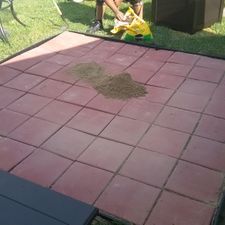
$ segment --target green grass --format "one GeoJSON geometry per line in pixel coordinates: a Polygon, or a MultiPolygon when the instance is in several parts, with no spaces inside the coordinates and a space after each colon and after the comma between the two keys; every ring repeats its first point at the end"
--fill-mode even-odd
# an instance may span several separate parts
{"type": "MultiPolygon", "coordinates": [[[[81,3],[77,3],[67,0],[57,0],[58,4],[66,20],[67,25],[62,21],[51,0],[15,0],[15,7],[18,17],[28,26],[24,27],[15,21],[8,10],[4,12],[0,12],[1,19],[3,22],[5,30],[9,33],[9,37],[10,45],[4,43],[0,40],[0,60],[4,59],[13,54],[42,40],[59,33],[66,29],[66,28],[72,31],[85,32],[94,16],[95,10],[95,0],[85,0],[81,3]]],[[[178,50],[186,51],[196,53],[200,53],[224,57],[225,55],[225,18],[223,18],[222,24],[216,24],[211,27],[210,32],[205,30],[192,35],[174,31],[168,28],[151,25],[151,29],[153,33],[155,44],[161,47],[178,50]]],[[[104,23],[105,31],[98,32],[97,35],[110,37],[119,39],[119,36],[110,35],[110,30],[113,26],[113,14],[108,8],[106,11],[104,23]]],[[[144,14],[145,20],[149,22],[150,20],[151,7],[150,0],[144,0],[145,4],[144,9],[144,14]]],[[[127,4],[123,4],[121,8],[125,12],[127,8],[127,4]]]]}

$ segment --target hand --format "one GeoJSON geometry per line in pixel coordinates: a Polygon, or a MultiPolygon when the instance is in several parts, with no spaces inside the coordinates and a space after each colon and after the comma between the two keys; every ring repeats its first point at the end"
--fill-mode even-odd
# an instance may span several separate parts
{"type": "Polygon", "coordinates": [[[120,21],[125,21],[126,19],[124,14],[120,11],[118,11],[115,16],[116,16],[116,18],[120,21]]]}

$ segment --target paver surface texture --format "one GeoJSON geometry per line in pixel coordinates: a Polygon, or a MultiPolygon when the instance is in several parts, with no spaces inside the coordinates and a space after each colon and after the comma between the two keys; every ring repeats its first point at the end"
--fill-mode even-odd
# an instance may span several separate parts
{"type": "Polygon", "coordinates": [[[158,50],[121,43],[108,41],[98,38],[68,32],[64,33],[37,47],[0,64],[0,169],[29,180],[77,199],[96,206],[105,212],[140,225],[209,225],[222,193],[225,171],[225,61],[208,57],[164,50],[158,50]],[[88,84],[67,72],[70,68],[79,63],[89,63],[94,61],[99,64],[112,75],[126,71],[130,73],[132,78],[146,87],[148,93],[143,97],[128,100],[112,99],[104,97],[88,84]]]}

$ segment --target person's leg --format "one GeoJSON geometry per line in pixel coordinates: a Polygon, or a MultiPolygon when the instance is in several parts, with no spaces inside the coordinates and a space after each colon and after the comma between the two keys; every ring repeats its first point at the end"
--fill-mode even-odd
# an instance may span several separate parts
{"type": "Polygon", "coordinates": [[[141,18],[143,18],[143,2],[138,0],[136,0],[132,2],[132,7],[136,15],[137,15],[141,18]]]}
{"type": "Polygon", "coordinates": [[[95,20],[89,28],[88,28],[87,32],[90,33],[94,33],[102,29],[103,29],[103,21],[102,23],[103,19],[105,10],[105,5],[104,0],[96,0],[95,18],[95,20]]]}

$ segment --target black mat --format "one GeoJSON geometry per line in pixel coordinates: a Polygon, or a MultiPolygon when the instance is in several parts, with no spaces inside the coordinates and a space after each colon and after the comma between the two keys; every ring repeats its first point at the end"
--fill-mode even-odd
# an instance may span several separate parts
{"type": "Polygon", "coordinates": [[[53,191],[49,189],[45,188],[24,180],[2,171],[0,171],[0,224],[3,225],[72,225],[86,225],[90,223],[97,213],[97,209],[92,206],[68,197],[53,191]]]}

